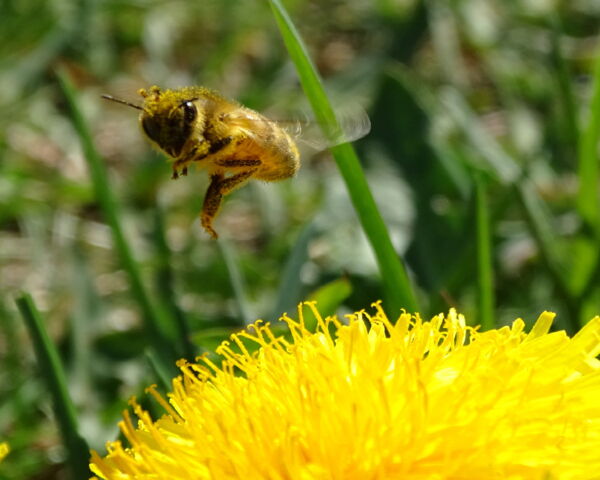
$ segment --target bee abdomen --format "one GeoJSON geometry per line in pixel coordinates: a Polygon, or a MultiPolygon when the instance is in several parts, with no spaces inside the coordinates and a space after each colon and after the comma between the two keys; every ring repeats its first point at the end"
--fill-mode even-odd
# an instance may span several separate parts
{"type": "Polygon", "coordinates": [[[294,176],[298,170],[300,165],[299,153],[294,141],[289,136],[286,132],[281,131],[279,135],[275,135],[269,145],[269,147],[265,154],[260,171],[256,173],[256,178],[268,181],[280,180],[294,176]]]}

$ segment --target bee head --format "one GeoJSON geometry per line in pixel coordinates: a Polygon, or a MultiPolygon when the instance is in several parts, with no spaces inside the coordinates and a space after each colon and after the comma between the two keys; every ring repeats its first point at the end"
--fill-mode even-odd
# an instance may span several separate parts
{"type": "Polygon", "coordinates": [[[154,86],[146,90],[142,88],[139,92],[144,99],[140,121],[142,129],[149,139],[171,157],[176,158],[180,155],[186,142],[194,132],[194,127],[198,119],[198,111],[194,102],[199,99],[190,89],[172,90],[161,91],[159,87],[154,86]]]}

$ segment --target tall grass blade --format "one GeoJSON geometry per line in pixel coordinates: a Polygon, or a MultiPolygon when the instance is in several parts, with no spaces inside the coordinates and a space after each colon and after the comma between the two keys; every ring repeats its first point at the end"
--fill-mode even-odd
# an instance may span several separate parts
{"type": "MultiPolygon", "coordinates": [[[[345,143],[330,149],[346,185],[352,202],[365,233],[372,247],[379,266],[386,303],[386,309],[395,314],[402,308],[412,311],[418,311],[418,304],[405,267],[392,245],[389,234],[377,207],[361,166],[352,145],[345,143]]],[[[316,118],[324,131],[339,130],[339,126],[333,109],[326,95],[319,76],[295,27],[280,0],[269,0],[273,12],[281,34],[291,59],[295,66],[304,90],[310,102],[316,118]]]]}
{"type": "Polygon", "coordinates": [[[598,55],[594,65],[592,97],[587,121],[583,126],[580,136],[578,157],[579,161],[578,168],[579,188],[577,200],[577,205],[580,215],[596,235],[600,235],[598,192],[599,171],[598,144],[600,136],[600,55],[598,55]]]}
{"type": "Polygon", "coordinates": [[[41,317],[30,295],[25,294],[15,300],[31,336],[33,343],[42,377],[46,384],[51,396],[54,409],[64,445],[68,453],[68,465],[71,472],[71,479],[78,480],[87,478],[91,475],[88,467],[89,451],[87,443],[79,434],[77,415],[68,392],[65,373],[55,346],[51,341],[45,328],[41,317]]]}
{"type": "Polygon", "coordinates": [[[479,295],[479,322],[484,330],[489,330],[495,328],[494,313],[494,288],[493,273],[492,244],[490,230],[490,218],[487,197],[487,189],[481,176],[476,175],[475,182],[476,204],[476,225],[477,247],[477,263],[479,295]]]}

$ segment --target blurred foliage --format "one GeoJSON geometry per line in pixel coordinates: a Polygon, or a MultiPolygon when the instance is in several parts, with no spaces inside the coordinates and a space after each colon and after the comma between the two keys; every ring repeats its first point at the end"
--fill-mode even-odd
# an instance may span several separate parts
{"type": "MultiPolygon", "coordinates": [[[[201,231],[197,217],[208,181],[200,171],[173,183],[165,158],[150,149],[138,129],[135,111],[100,100],[102,92],[137,102],[136,89],[154,84],[170,87],[202,83],[257,109],[273,111],[282,116],[295,109],[302,94],[267,2],[128,0],[2,0],[0,6],[0,285],[0,441],[9,441],[12,451],[0,467],[1,480],[66,478],[65,455],[28,336],[13,300],[24,290],[32,294],[64,362],[83,437],[97,450],[117,435],[116,422],[130,395],[142,395],[144,386],[157,381],[140,310],[96,195],[78,134],[55,73],[64,72],[78,91],[79,105],[108,174],[111,190],[119,205],[121,223],[152,301],[174,322],[186,323],[199,353],[210,350],[230,333],[256,318],[275,320],[284,309],[292,315],[299,300],[316,297],[328,312],[359,309],[382,296],[376,264],[333,162],[325,153],[303,155],[303,168],[295,179],[276,184],[252,184],[229,196],[215,224],[225,241],[216,243],[201,231]]],[[[284,2],[304,39],[336,105],[360,104],[370,112],[373,132],[356,144],[373,192],[399,253],[406,259],[426,317],[455,305],[471,322],[479,322],[478,237],[477,181],[485,188],[497,326],[521,316],[531,322],[542,309],[559,312],[558,327],[572,330],[599,310],[597,123],[600,95],[594,94],[600,8],[596,1],[520,0],[289,0],[284,2]]]]}

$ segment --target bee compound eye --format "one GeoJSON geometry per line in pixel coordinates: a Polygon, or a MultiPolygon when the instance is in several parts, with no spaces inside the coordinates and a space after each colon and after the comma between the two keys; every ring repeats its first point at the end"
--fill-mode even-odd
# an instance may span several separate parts
{"type": "Polygon", "coordinates": [[[182,105],[184,113],[184,119],[187,124],[191,123],[195,120],[197,115],[197,111],[195,106],[192,101],[187,101],[182,104],[182,105]]]}
{"type": "Polygon", "coordinates": [[[160,132],[161,128],[159,123],[152,117],[143,117],[141,122],[143,130],[150,139],[154,141],[158,142],[160,136],[160,132]]]}

